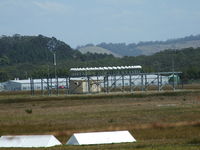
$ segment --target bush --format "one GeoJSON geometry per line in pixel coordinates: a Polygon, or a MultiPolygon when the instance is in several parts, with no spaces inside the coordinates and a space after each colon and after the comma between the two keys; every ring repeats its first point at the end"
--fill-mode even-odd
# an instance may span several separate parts
{"type": "Polygon", "coordinates": [[[31,114],[32,113],[32,109],[26,109],[25,111],[26,113],[31,114]]]}
{"type": "Polygon", "coordinates": [[[190,144],[196,144],[194,145],[198,144],[199,146],[200,142],[200,138],[195,138],[191,140],[187,143],[190,144]]]}

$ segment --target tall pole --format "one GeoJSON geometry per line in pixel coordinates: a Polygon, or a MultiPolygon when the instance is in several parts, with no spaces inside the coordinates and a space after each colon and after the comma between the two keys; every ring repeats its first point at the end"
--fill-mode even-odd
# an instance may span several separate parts
{"type": "MultiPolygon", "coordinates": [[[[173,53],[172,61],[172,65],[173,77],[173,89],[175,92],[175,87],[174,74],[175,69],[174,68],[174,55],[173,53]]],[[[176,55],[176,50],[175,53],[176,55]]]]}
{"type": "Polygon", "coordinates": [[[57,67],[56,56],[56,52],[55,50],[53,54],[54,58],[54,66],[55,80],[56,90],[57,96],[59,94],[58,91],[58,84],[57,71],[57,67]]]}
{"type": "Polygon", "coordinates": [[[141,90],[144,91],[144,86],[143,88],[144,83],[143,78],[143,74],[141,74],[141,90]]]}
{"type": "Polygon", "coordinates": [[[55,50],[53,54],[54,58],[54,63],[55,75],[55,80],[57,77],[57,71],[56,64],[57,66],[56,61],[56,52],[55,50]]]}
{"type": "Polygon", "coordinates": [[[130,92],[133,92],[132,85],[132,75],[130,73],[129,78],[129,80],[130,92]]]}
{"type": "Polygon", "coordinates": [[[47,44],[47,46],[51,53],[52,51],[53,55],[53,60],[54,62],[53,63],[54,67],[55,77],[54,85],[56,85],[56,91],[58,96],[58,84],[57,71],[56,56],[56,48],[58,45],[56,38],[52,37],[52,38],[47,44]]]}
{"type": "Polygon", "coordinates": [[[52,94],[50,92],[49,81],[50,75],[49,62],[49,58],[48,53],[46,53],[47,61],[47,87],[48,95],[52,94]]]}

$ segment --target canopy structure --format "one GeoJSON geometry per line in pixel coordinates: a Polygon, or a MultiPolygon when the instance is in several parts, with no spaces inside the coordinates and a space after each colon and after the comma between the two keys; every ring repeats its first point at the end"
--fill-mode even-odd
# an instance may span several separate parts
{"type": "Polygon", "coordinates": [[[68,145],[82,145],[99,144],[106,144],[117,143],[132,142],[136,142],[136,141],[133,136],[128,132],[130,131],[113,131],[111,132],[99,132],[81,133],[77,133],[73,134],[67,142],[68,145]]]}
{"type": "Polygon", "coordinates": [[[1,136],[0,139],[0,147],[49,147],[58,145],[62,145],[61,144],[53,135],[22,135],[20,136],[1,136]]]}
{"type": "Polygon", "coordinates": [[[78,68],[71,68],[70,71],[70,76],[73,77],[93,76],[99,75],[97,76],[104,75],[110,75],[117,74],[115,75],[119,74],[117,75],[125,74],[123,75],[128,74],[133,74],[140,73],[142,70],[142,66],[138,65],[136,66],[116,66],[100,67],[94,67],[78,68]]]}
{"type": "Polygon", "coordinates": [[[118,70],[133,69],[142,69],[142,66],[138,65],[136,66],[120,66],[114,67],[116,66],[108,67],[93,67],[87,68],[89,67],[83,68],[71,68],[70,71],[95,71],[110,70],[118,70]]]}

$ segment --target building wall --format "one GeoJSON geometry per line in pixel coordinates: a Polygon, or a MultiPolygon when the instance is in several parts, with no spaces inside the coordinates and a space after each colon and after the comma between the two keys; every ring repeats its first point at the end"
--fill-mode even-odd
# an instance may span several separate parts
{"type": "Polygon", "coordinates": [[[0,85],[0,91],[4,91],[4,86],[1,82],[0,85]]]}
{"type": "MultiPolygon", "coordinates": [[[[88,93],[89,91],[88,86],[88,82],[85,80],[70,80],[70,93],[78,93],[76,94],[81,93],[88,93]]],[[[101,92],[101,86],[97,84],[96,85],[96,81],[90,81],[90,92],[93,93],[97,92],[101,92]]]]}
{"type": "MultiPolygon", "coordinates": [[[[59,78],[59,85],[57,86],[61,86],[66,87],[66,84],[69,85],[70,85],[70,89],[69,89],[71,93],[87,93],[89,92],[87,78],[76,78],[70,80],[70,84],[67,80],[67,83],[65,78],[59,78]]],[[[4,90],[10,91],[25,90],[31,90],[30,80],[11,80],[4,83],[4,90]]],[[[56,80],[54,79],[47,81],[47,79],[35,79],[34,82],[34,90],[39,90],[43,89],[46,90],[48,85],[47,82],[49,83],[49,88],[56,88],[56,84],[57,84],[56,80]],[[43,82],[43,84],[40,83],[43,82]]],[[[104,87],[104,83],[102,82],[104,78],[103,76],[98,76],[98,78],[95,76],[91,77],[89,78],[91,78],[90,83],[90,91],[91,93],[100,92],[102,91],[102,87],[104,87]],[[96,83],[98,80],[99,84],[96,83]]],[[[115,76],[109,76],[109,84],[108,82],[109,87],[114,86],[115,83],[117,87],[123,86],[122,77],[123,76],[119,76],[113,77],[115,76]],[[116,77],[116,81],[115,79],[116,77]]],[[[147,75],[147,79],[146,84],[151,85],[157,85],[157,75],[147,75]]],[[[141,85],[141,76],[139,75],[137,76],[132,76],[132,85],[135,86],[141,85]]],[[[130,86],[130,76],[124,76],[124,86],[130,86]]],[[[168,76],[162,76],[162,85],[169,84],[169,80],[168,76]]],[[[144,85],[145,83],[145,79],[143,83],[144,85]]],[[[1,91],[1,87],[0,89],[1,91]]]]}
{"type": "Polygon", "coordinates": [[[70,80],[69,84],[70,90],[69,88],[70,93],[78,94],[83,93],[85,92],[83,88],[85,85],[84,86],[83,81],[77,80],[70,80]]]}
{"type": "MultiPolygon", "coordinates": [[[[9,91],[24,91],[31,90],[31,87],[30,80],[11,80],[4,83],[4,90],[9,91]]],[[[45,89],[43,90],[47,89],[47,80],[45,79],[43,80],[39,79],[35,79],[33,83],[34,90],[38,90],[45,89]]],[[[49,80],[49,84],[50,88],[56,88],[56,85],[57,83],[54,79],[53,81],[49,80]]],[[[64,88],[66,84],[66,80],[63,79],[58,82],[58,87],[60,86],[64,86],[64,88]]]]}
{"type": "Polygon", "coordinates": [[[92,83],[91,84],[90,88],[91,92],[95,93],[100,92],[101,92],[101,85],[94,82],[92,83]]]}
{"type": "Polygon", "coordinates": [[[23,88],[21,88],[21,84],[15,82],[7,81],[9,82],[5,83],[5,90],[10,91],[19,91],[23,88]]]}

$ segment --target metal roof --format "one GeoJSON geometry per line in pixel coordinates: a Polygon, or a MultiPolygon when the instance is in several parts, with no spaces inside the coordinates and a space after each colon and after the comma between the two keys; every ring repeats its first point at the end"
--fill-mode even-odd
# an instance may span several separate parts
{"type": "Polygon", "coordinates": [[[115,67],[117,66],[114,66],[110,67],[112,66],[106,67],[91,67],[89,68],[90,67],[82,68],[71,68],[70,71],[93,71],[108,70],[115,70],[119,69],[117,70],[128,69],[142,69],[142,66],[136,65],[138,66],[119,66],[115,67]]]}

